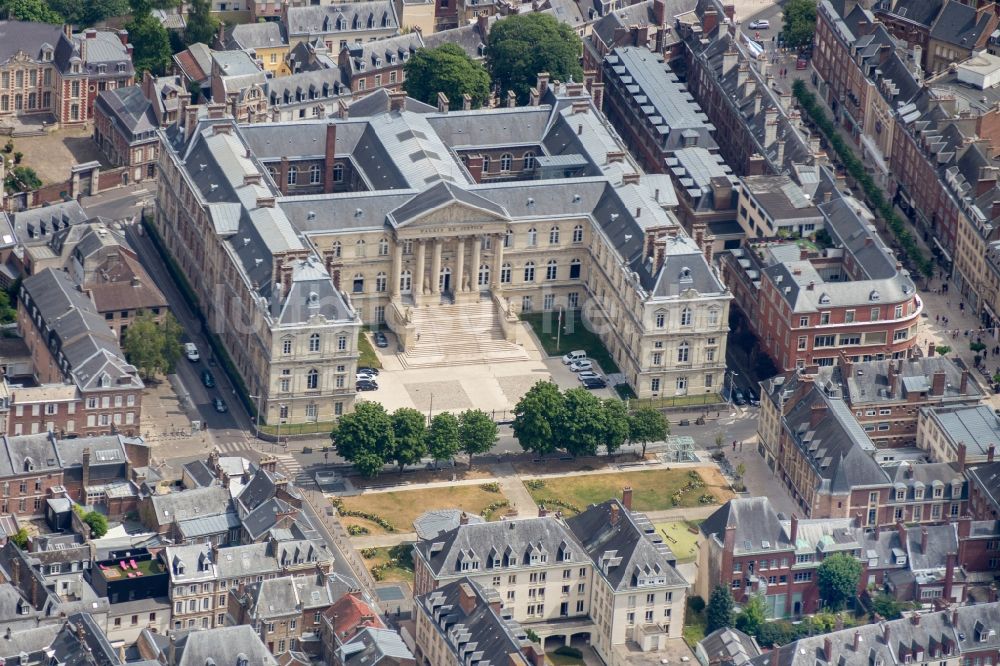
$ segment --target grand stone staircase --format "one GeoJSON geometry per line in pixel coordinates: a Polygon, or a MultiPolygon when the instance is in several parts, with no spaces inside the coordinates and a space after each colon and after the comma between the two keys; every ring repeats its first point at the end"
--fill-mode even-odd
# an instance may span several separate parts
{"type": "Polygon", "coordinates": [[[412,308],[411,320],[416,332],[416,338],[399,358],[405,367],[432,367],[461,364],[491,363],[527,360],[529,356],[521,347],[505,339],[494,305],[491,301],[485,300],[477,303],[443,304],[412,308]]]}

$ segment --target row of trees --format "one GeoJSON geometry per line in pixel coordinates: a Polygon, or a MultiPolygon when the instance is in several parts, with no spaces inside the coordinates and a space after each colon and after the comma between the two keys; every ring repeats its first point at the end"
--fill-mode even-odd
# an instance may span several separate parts
{"type": "Polygon", "coordinates": [[[555,384],[550,382],[538,382],[518,401],[514,411],[513,431],[522,449],[541,455],[563,450],[574,456],[595,456],[602,447],[608,455],[615,454],[627,440],[642,444],[644,457],[648,443],[663,440],[669,432],[669,424],[661,412],[649,407],[641,408],[629,414],[620,400],[599,398],[585,388],[574,388],[561,392],[555,384]]]}
{"type": "Polygon", "coordinates": [[[331,434],[337,452],[352,464],[359,473],[367,477],[375,477],[389,463],[396,463],[401,474],[405,466],[419,463],[426,455],[438,462],[450,460],[460,453],[468,454],[470,468],[472,464],[472,456],[487,453],[497,440],[498,428],[489,415],[481,410],[468,410],[456,416],[448,412],[441,413],[433,417],[428,425],[424,414],[412,408],[400,408],[390,414],[380,403],[362,402],[356,406],[355,411],[342,417],[331,434]]]}
{"type": "Polygon", "coordinates": [[[496,22],[492,27],[486,40],[485,66],[474,60],[457,44],[445,44],[440,47],[420,50],[405,65],[405,91],[414,98],[435,106],[438,93],[443,91],[452,105],[460,105],[464,94],[470,95],[474,107],[483,106],[488,100],[492,90],[504,96],[507,90],[514,90],[519,104],[527,104],[538,73],[548,72],[554,81],[583,80],[579,57],[582,47],[580,38],[570,27],[547,14],[532,13],[513,15],[496,22]]]}

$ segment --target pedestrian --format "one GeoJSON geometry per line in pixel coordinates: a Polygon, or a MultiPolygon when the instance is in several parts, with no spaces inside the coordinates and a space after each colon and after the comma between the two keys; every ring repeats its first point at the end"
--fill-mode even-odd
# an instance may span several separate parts
{"type": "Polygon", "coordinates": [[[737,443],[735,440],[732,443],[732,447],[734,452],[736,451],[737,443]]]}
{"type": "Polygon", "coordinates": [[[741,440],[740,442],[739,449],[741,453],[743,450],[743,443],[741,440]]]}

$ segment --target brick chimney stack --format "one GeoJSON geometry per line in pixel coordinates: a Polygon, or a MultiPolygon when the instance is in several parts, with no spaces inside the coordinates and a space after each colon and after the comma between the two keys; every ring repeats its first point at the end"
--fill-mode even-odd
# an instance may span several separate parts
{"type": "Polygon", "coordinates": [[[853,637],[853,649],[856,653],[859,651],[861,639],[860,630],[855,630],[853,637]]]}
{"type": "Polygon", "coordinates": [[[926,527],[921,527],[921,553],[926,554],[928,545],[928,531],[926,527]]]}
{"type": "Polygon", "coordinates": [[[618,503],[612,503],[610,509],[610,522],[612,526],[617,526],[620,520],[620,509],[618,503]]]}
{"type": "Polygon", "coordinates": [[[632,509],[632,497],[633,491],[631,486],[624,486],[622,493],[622,504],[626,510],[631,511],[632,509]]]}
{"type": "Polygon", "coordinates": [[[477,596],[471,583],[465,582],[459,585],[460,596],[459,597],[459,604],[464,613],[468,616],[472,614],[477,606],[477,596]]]}
{"type": "Polygon", "coordinates": [[[790,521],[790,540],[794,546],[797,541],[797,536],[799,520],[797,514],[792,514],[790,521]]]}
{"type": "Polygon", "coordinates": [[[832,662],[833,658],[833,642],[831,636],[826,636],[824,639],[824,657],[826,662],[828,663],[832,662]]]}

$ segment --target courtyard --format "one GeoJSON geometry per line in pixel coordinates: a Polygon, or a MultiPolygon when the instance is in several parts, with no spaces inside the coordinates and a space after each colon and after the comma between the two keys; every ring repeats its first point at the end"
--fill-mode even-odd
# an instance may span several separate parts
{"type": "MultiPolygon", "coordinates": [[[[92,138],[89,130],[84,128],[73,128],[49,132],[42,136],[21,137],[13,138],[14,148],[13,152],[23,153],[24,157],[20,165],[32,168],[45,185],[66,181],[71,177],[70,166],[98,160],[104,169],[111,167],[92,138]]],[[[8,138],[0,136],[0,145],[6,144],[8,138]]]]}
{"type": "Polygon", "coordinates": [[[468,484],[444,486],[437,485],[421,489],[392,491],[375,491],[339,499],[340,504],[341,522],[350,534],[352,525],[362,528],[369,534],[408,533],[415,531],[413,522],[422,514],[428,511],[447,509],[460,509],[470,514],[482,516],[488,520],[497,520],[503,516],[510,503],[496,483],[474,483],[468,484]],[[354,512],[367,515],[349,515],[354,512]]]}

